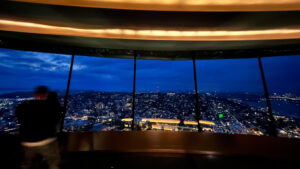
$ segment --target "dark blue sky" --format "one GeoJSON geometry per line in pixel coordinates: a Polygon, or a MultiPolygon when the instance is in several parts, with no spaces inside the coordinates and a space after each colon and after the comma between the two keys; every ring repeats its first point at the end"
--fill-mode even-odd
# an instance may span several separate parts
{"type": "MultiPolygon", "coordinates": [[[[43,84],[48,86],[53,90],[66,88],[71,56],[67,55],[20,51],[4,49],[0,49],[0,76],[1,80],[0,87],[1,92],[5,91],[24,90],[32,90],[35,86],[43,84]]],[[[263,90],[257,59],[228,59],[224,60],[196,60],[198,87],[200,91],[249,92],[262,92],[263,90]]],[[[75,56],[73,74],[71,82],[71,90],[80,90],[84,89],[89,90],[114,91],[132,91],[133,79],[133,60],[125,59],[117,59],[93,57],[75,56]]],[[[149,91],[194,91],[194,86],[192,61],[170,61],[148,60],[137,60],[137,73],[136,92],[149,91]]],[[[270,92],[285,93],[283,92],[300,93],[300,56],[283,56],[279,57],[263,58],[262,60],[265,71],[268,86],[270,92]]]]}

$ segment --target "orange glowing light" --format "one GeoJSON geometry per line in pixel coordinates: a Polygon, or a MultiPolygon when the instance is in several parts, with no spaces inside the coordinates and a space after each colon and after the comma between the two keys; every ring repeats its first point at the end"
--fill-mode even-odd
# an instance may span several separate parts
{"type": "Polygon", "coordinates": [[[169,131],[177,131],[177,129],[171,126],[166,126],[165,124],[164,129],[164,130],[169,131]]]}
{"type": "Polygon", "coordinates": [[[180,122],[180,120],[172,119],[163,119],[157,118],[159,119],[151,118],[144,118],[143,117],[142,122],[147,122],[147,121],[155,123],[159,123],[174,124],[179,124],[180,122]]]}
{"type": "Polygon", "coordinates": [[[184,125],[198,125],[196,121],[184,121],[184,125]]]}
{"type": "Polygon", "coordinates": [[[205,127],[207,128],[202,128],[203,131],[212,131],[212,128],[209,128],[205,127]]]}
{"type": "MultiPolygon", "coordinates": [[[[202,120],[199,120],[199,123],[202,124],[210,125],[214,126],[216,124],[214,122],[202,120]]],[[[184,124],[187,125],[198,125],[196,121],[184,121],[184,124]]]]}
{"type": "Polygon", "coordinates": [[[131,122],[132,120],[132,118],[124,118],[120,121],[127,122],[131,122]]]}
{"type": "Polygon", "coordinates": [[[123,39],[148,40],[163,40],[186,41],[215,41],[256,40],[286,39],[295,39],[300,38],[300,29],[279,29],[257,30],[232,31],[230,30],[213,31],[209,30],[194,31],[184,30],[180,31],[176,30],[145,30],[123,29],[87,29],[71,27],[57,26],[35,23],[19,21],[8,20],[0,19],[0,30],[40,34],[59,35],[71,36],[88,37],[100,38],[123,39]]]}
{"type": "Polygon", "coordinates": [[[161,130],[162,128],[162,126],[160,125],[152,125],[152,129],[156,129],[161,130]]]}
{"type": "Polygon", "coordinates": [[[128,103],[124,106],[129,107],[133,104],[129,103],[128,103]]]}
{"type": "Polygon", "coordinates": [[[202,124],[210,125],[214,126],[216,124],[213,122],[209,121],[199,120],[199,123],[202,124]]]}
{"type": "Polygon", "coordinates": [[[72,6],[86,7],[101,8],[124,9],[137,10],[150,10],[173,11],[270,11],[293,10],[300,10],[300,4],[299,0],[253,0],[249,1],[243,0],[42,0],[15,0],[13,1],[47,4],[55,5],[72,6]]]}
{"type": "Polygon", "coordinates": [[[178,129],[173,127],[174,126],[163,125],[165,126],[159,125],[155,124],[157,125],[152,125],[152,129],[160,130],[171,131],[178,131],[178,129]]]}

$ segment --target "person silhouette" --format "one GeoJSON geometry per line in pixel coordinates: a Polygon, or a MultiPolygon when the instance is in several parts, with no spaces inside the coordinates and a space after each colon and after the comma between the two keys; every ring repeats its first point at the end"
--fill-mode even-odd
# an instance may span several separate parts
{"type": "Polygon", "coordinates": [[[38,158],[47,163],[49,169],[59,169],[60,157],[59,148],[57,138],[57,130],[60,119],[62,114],[61,110],[62,110],[57,98],[57,94],[54,92],[48,92],[47,86],[40,86],[35,89],[34,94],[34,99],[26,101],[19,105],[16,109],[16,114],[20,127],[19,132],[20,130],[21,143],[23,150],[23,160],[20,168],[26,169],[39,164],[42,164],[41,160],[37,160],[38,158]]]}

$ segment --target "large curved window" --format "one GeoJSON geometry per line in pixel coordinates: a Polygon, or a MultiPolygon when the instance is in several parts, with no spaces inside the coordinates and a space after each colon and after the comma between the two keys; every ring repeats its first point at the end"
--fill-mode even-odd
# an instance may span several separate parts
{"type": "MultiPolygon", "coordinates": [[[[210,132],[240,134],[268,135],[270,130],[270,124],[264,92],[261,74],[257,58],[247,59],[196,60],[196,74],[199,97],[199,106],[201,119],[199,123],[204,132],[210,132]]],[[[75,131],[131,130],[132,124],[132,108],[134,64],[134,59],[118,59],[97,57],[75,56],[73,67],[66,115],[64,121],[64,131],[75,131]]],[[[144,130],[198,131],[195,106],[195,87],[192,60],[178,61],[148,60],[136,59],[135,119],[135,129],[144,130]]],[[[58,92],[62,104],[67,84],[71,58],[71,55],[54,54],[4,49],[0,49],[0,76],[1,80],[0,87],[0,133],[14,133],[18,131],[18,127],[15,115],[15,107],[25,100],[32,99],[32,90],[39,85],[46,85],[50,90],[58,92]]],[[[283,56],[279,57],[269,57],[261,58],[269,93],[276,126],[280,136],[300,137],[300,106],[299,91],[300,81],[298,77],[299,71],[300,56],[283,56]]]]}
{"type": "Polygon", "coordinates": [[[64,125],[64,129],[68,131],[91,131],[114,130],[126,130],[128,124],[124,124],[121,120],[131,117],[132,90],[133,80],[133,60],[127,59],[118,59],[94,57],[79,56],[75,56],[69,96],[67,110],[64,125]]]}
{"type": "Polygon", "coordinates": [[[208,121],[214,123],[205,123],[201,124],[204,131],[223,133],[252,134],[263,135],[268,134],[269,126],[265,98],[258,61],[255,57],[254,59],[238,59],[216,60],[198,60],[196,64],[200,106],[202,116],[202,120],[208,121]]]}
{"type": "Polygon", "coordinates": [[[27,99],[31,99],[33,94],[32,91],[34,88],[40,85],[44,85],[48,87],[52,90],[58,92],[62,102],[63,102],[62,98],[64,95],[67,84],[70,61],[71,57],[69,55],[55,54],[37,52],[33,52],[14,50],[4,49],[0,49],[0,77],[1,81],[0,86],[0,133],[11,133],[17,131],[18,127],[15,115],[15,107],[20,103],[27,99]]]}
{"type": "Polygon", "coordinates": [[[148,60],[137,60],[136,81],[136,103],[135,122],[141,130],[160,130],[183,131],[197,131],[197,125],[193,125],[195,122],[195,110],[194,112],[195,104],[193,69],[193,65],[191,60],[185,61],[170,61],[148,60]]]}
{"type": "Polygon", "coordinates": [[[267,84],[270,96],[271,103],[274,116],[279,135],[282,136],[295,137],[300,138],[300,83],[299,73],[300,71],[300,55],[296,56],[290,56],[270,57],[262,58],[262,63],[264,68],[266,79],[267,84]]]}

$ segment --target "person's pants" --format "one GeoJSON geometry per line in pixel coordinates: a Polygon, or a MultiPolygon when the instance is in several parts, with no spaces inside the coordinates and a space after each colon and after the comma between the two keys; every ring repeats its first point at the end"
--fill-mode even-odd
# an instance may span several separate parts
{"type": "Polygon", "coordinates": [[[41,146],[31,147],[23,146],[23,161],[21,165],[21,168],[24,169],[28,169],[33,167],[38,168],[42,168],[41,164],[47,164],[49,169],[59,169],[60,158],[60,154],[58,142],[57,140],[54,141],[46,145],[41,146]]]}

